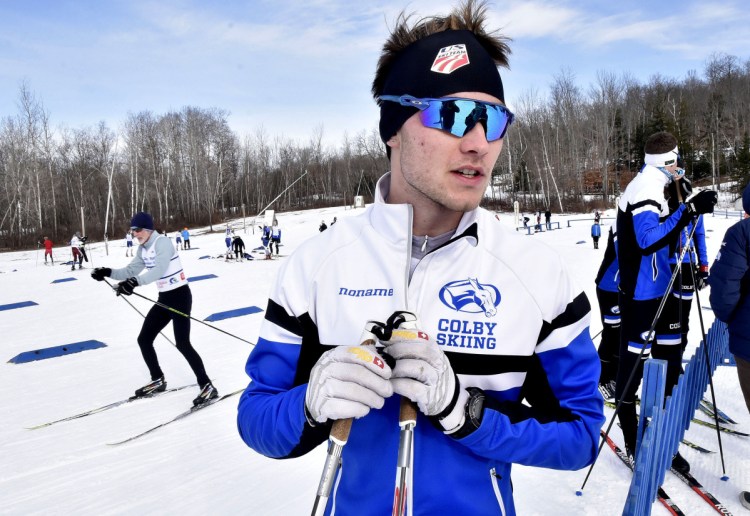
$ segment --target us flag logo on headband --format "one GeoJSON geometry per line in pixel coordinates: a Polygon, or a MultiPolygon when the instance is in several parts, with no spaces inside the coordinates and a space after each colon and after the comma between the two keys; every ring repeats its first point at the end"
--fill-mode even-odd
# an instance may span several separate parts
{"type": "Polygon", "coordinates": [[[431,67],[431,71],[445,74],[449,74],[458,69],[469,64],[469,59],[465,44],[458,44],[445,47],[440,49],[431,67]]]}

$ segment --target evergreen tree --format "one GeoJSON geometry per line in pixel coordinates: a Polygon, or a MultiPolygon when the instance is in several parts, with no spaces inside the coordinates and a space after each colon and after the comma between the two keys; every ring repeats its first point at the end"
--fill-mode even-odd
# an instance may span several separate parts
{"type": "Polygon", "coordinates": [[[734,178],[736,181],[736,191],[740,192],[743,190],[744,186],[750,183],[750,134],[746,131],[744,134],[742,145],[739,149],[736,154],[734,172],[734,178]]]}

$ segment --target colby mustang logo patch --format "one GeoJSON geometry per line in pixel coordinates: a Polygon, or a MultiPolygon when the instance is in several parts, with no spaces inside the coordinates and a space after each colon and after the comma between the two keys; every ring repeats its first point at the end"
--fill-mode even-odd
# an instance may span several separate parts
{"type": "Polygon", "coordinates": [[[497,311],[496,307],[499,305],[501,298],[500,292],[494,285],[482,284],[475,278],[470,278],[463,280],[459,280],[448,283],[441,288],[439,295],[441,302],[448,307],[458,312],[471,313],[484,313],[488,318],[496,315],[497,311]]]}
{"type": "Polygon", "coordinates": [[[469,57],[464,44],[459,44],[446,47],[440,49],[431,67],[431,71],[444,74],[449,74],[458,69],[469,64],[469,57]]]}

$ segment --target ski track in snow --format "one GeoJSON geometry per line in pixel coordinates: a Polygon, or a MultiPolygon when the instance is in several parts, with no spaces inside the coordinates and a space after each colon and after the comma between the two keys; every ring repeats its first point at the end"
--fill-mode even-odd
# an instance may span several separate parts
{"type": "MultiPolygon", "coordinates": [[[[123,267],[127,262],[124,239],[109,242],[107,256],[102,242],[90,244],[88,268],[71,272],[66,265],[43,266],[43,250],[0,254],[0,305],[30,300],[40,305],[0,312],[0,326],[5,337],[2,346],[0,445],[0,514],[229,514],[284,515],[310,513],[325,456],[325,444],[302,458],[280,461],[264,457],[247,448],[238,436],[235,422],[237,398],[232,398],[132,442],[116,447],[107,446],[172,418],[189,407],[198,387],[124,405],[102,413],[32,431],[26,427],[75,414],[124,398],[149,380],[136,340],[143,319],[104,284],[90,279],[91,266],[123,267]],[[18,353],[90,339],[101,340],[108,347],[25,364],[6,363],[18,353]],[[52,280],[74,276],[77,280],[52,285],[52,280]]],[[[514,465],[513,480],[519,515],[621,514],[631,474],[605,445],[581,497],[576,496],[587,471],[563,472],[514,465]]],[[[282,259],[236,263],[198,257],[223,254],[225,224],[219,224],[211,234],[207,228],[190,229],[194,250],[180,252],[188,277],[214,273],[217,278],[192,283],[194,317],[202,319],[213,313],[253,305],[265,310],[267,296],[282,259]]],[[[722,434],[728,481],[723,481],[715,430],[692,425],[685,438],[717,452],[709,456],[681,446],[696,478],[734,514],[744,514],[738,500],[738,491],[750,489],[750,440],[722,434]]],[[[591,221],[579,221],[566,228],[566,219],[583,219],[590,215],[553,216],[563,229],[530,236],[518,230],[510,238],[542,240],[562,255],[592,303],[591,335],[601,330],[593,280],[606,246],[594,251],[590,236],[591,221]]],[[[247,385],[244,369],[250,346],[193,321],[191,339],[222,395],[247,385]]],[[[276,214],[283,232],[281,253],[287,255],[303,241],[318,234],[319,221],[358,215],[362,210],[326,209],[276,214]]],[[[719,367],[714,380],[719,407],[738,421],[738,429],[750,431],[750,417],[743,403],[734,367],[719,367]]],[[[170,387],[195,382],[185,361],[170,343],[158,336],[155,347],[170,387]]],[[[712,515],[716,512],[669,472],[662,487],[688,515],[712,515]]],[[[214,322],[216,326],[255,343],[263,313],[214,322]]],[[[724,232],[736,219],[705,216],[709,260],[715,259],[724,232]]],[[[708,289],[700,291],[700,303],[693,303],[688,358],[701,338],[697,305],[708,306],[708,289]]],[[[260,245],[260,232],[238,219],[231,222],[250,250],[260,245]]],[[[70,260],[70,248],[57,242],[53,252],[57,261],[70,260]]],[[[131,295],[128,299],[144,314],[150,307],[149,302],[131,295]]],[[[155,286],[139,287],[136,292],[156,300],[155,286]]],[[[602,235],[606,235],[614,211],[604,212],[602,235]]],[[[512,214],[501,213],[500,222],[512,228],[512,214]]],[[[713,312],[702,310],[706,329],[713,321],[713,312]]],[[[616,424],[611,433],[621,447],[622,436],[616,424]]],[[[668,514],[657,502],[651,514],[668,514]]],[[[164,332],[173,341],[170,325],[164,332]]]]}

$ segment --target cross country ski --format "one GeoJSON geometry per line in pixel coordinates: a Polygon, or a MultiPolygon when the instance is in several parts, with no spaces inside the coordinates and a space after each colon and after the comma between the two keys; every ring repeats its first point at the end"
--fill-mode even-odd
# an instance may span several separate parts
{"type": "Polygon", "coordinates": [[[85,417],[109,410],[134,401],[151,398],[164,394],[185,389],[185,388],[194,387],[198,384],[191,384],[173,388],[169,388],[164,391],[154,393],[143,396],[132,396],[128,398],[111,403],[73,415],[26,428],[29,430],[34,430],[50,426],[59,423],[73,420],[85,417]]]}
{"type": "MultiPolygon", "coordinates": [[[[634,467],[628,455],[612,440],[610,436],[604,434],[604,432],[600,430],[601,436],[605,438],[609,447],[615,454],[632,472],[634,467]]],[[[684,516],[685,513],[676,505],[665,491],[660,487],[657,493],[657,498],[666,508],[671,514],[678,516],[684,516]]]]}
{"type": "Polygon", "coordinates": [[[688,472],[684,473],[678,471],[673,468],[671,470],[674,475],[684,482],[694,491],[715,510],[719,513],[725,515],[731,515],[731,512],[698,482],[692,474],[688,472]]]}
{"type": "Polygon", "coordinates": [[[244,390],[244,388],[208,401],[199,405],[194,406],[163,423],[157,425],[141,433],[120,441],[109,443],[106,444],[113,446],[123,444],[137,439],[153,432],[170,424],[183,419],[190,415],[237,394],[244,390]]]}

